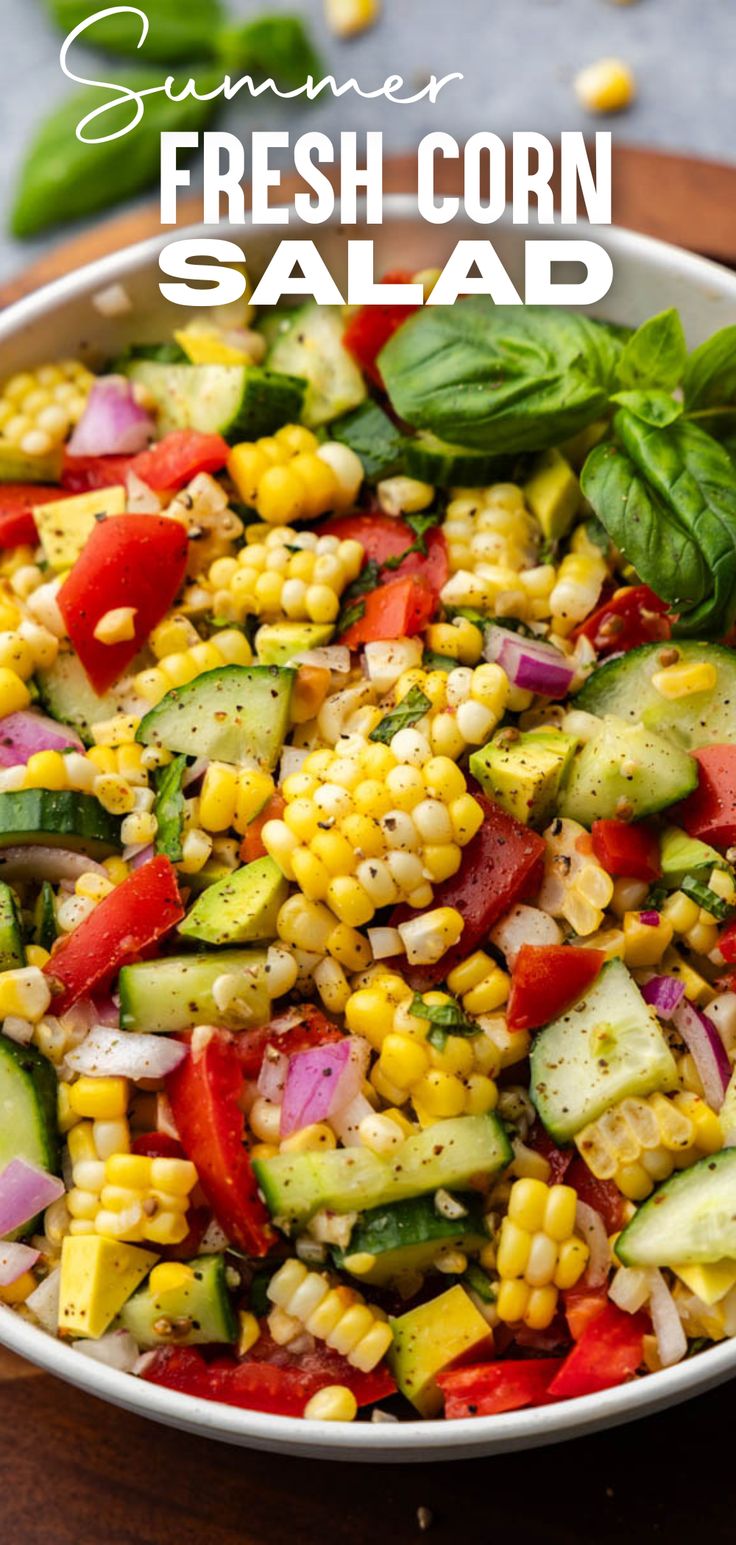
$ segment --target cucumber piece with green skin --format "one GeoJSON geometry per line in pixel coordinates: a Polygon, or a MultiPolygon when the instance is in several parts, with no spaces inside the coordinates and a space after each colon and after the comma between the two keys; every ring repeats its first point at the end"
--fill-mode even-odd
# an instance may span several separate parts
{"type": "MultiPolygon", "coordinates": [[[[57,1173],[59,1168],[59,1138],[57,1118],[58,1083],[54,1066],[32,1046],[22,1046],[4,1036],[0,1037],[0,1174],[14,1158],[20,1158],[50,1173],[57,1173]]],[[[23,1225],[17,1234],[32,1233],[38,1220],[34,1219],[23,1225]]]]}
{"type": "Polygon", "coordinates": [[[276,939],[278,913],[288,895],[288,884],[274,860],[268,855],[227,874],[224,878],[206,888],[178,928],[183,937],[218,946],[276,939]]]}
{"type": "Polygon", "coordinates": [[[34,941],[43,948],[50,952],[59,932],[56,918],[55,897],[52,885],[48,881],[44,881],[38,896],[34,912],[34,941]]]}
{"type": "MultiPolygon", "coordinates": [[[[115,686],[106,695],[98,696],[92,689],[80,661],[71,648],[62,647],[54,663],[47,669],[38,671],[36,677],[41,702],[49,714],[58,721],[73,728],[86,745],[93,744],[92,726],[120,713],[145,713],[149,705],[132,691],[129,678],[115,686]]],[[[143,669],[150,661],[150,657],[134,663],[133,670],[143,669]]]]}
{"type": "Polygon", "coordinates": [[[508,476],[510,464],[508,458],[477,452],[445,442],[432,433],[421,431],[414,437],[405,441],[405,465],[407,475],[439,487],[482,487],[508,476]]]}
{"type": "Polygon", "coordinates": [[[71,848],[82,852],[97,860],[121,852],[120,818],[111,814],[91,795],[68,791],[48,791],[40,789],[28,789],[15,792],[0,793],[0,849],[10,846],[33,844],[71,848]]]}
{"type": "Polygon", "coordinates": [[[545,1129],[558,1142],[568,1142],[584,1127],[622,1099],[677,1088],[678,1078],[675,1062],[652,1011],[647,1006],[622,960],[609,960],[587,994],[537,1035],[531,1051],[530,1095],[545,1129]]]}
{"type": "Polygon", "coordinates": [[[483,1204],[477,1194],[467,1193],[455,1197],[466,1208],[464,1217],[449,1218],[438,1212],[433,1195],[425,1195],[364,1212],[353,1228],[348,1249],[332,1249],[333,1260],[337,1268],[367,1283],[383,1286],[409,1273],[430,1271],[441,1249],[456,1248],[465,1251],[477,1250],[488,1243],[488,1235],[483,1225],[483,1204]],[[365,1268],[365,1263],[372,1258],[373,1264],[365,1268]]]}
{"type": "Polygon", "coordinates": [[[698,839],[690,837],[686,832],[674,826],[669,826],[660,835],[660,850],[661,882],[668,889],[677,889],[686,876],[705,871],[706,876],[715,868],[729,869],[721,854],[708,844],[698,839]]]}
{"type": "Polygon", "coordinates": [[[293,312],[289,325],[280,332],[267,357],[267,364],[273,370],[303,378],[308,383],[302,413],[302,423],[312,428],[321,426],[359,406],[367,397],[367,388],[362,373],[343,343],[345,323],[341,308],[320,305],[310,302],[293,312]]]}
{"type": "Polygon", "coordinates": [[[130,1031],[175,1033],[202,1024],[236,1029],[268,1023],[272,1004],[268,992],[267,958],[264,950],[246,949],[167,957],[149,962],[139,962],[122,967],[118,980],[121,1028],[130,1031]],[[242,1011],[234,1006],[223,1012],[213,998],[214,982],[226,975],[238,976],[238,997],[243,1003],[242,1011]]]}
{"type": "Polygon", "coordinates": [[[503,1124],[494,1115],[456,1117],[441,1121],[409,1139],[390,1157],[381,1157],[366,1149],[355,1147],[324,1152],[279,1155],[253,1161],[257,1179],[273,1217],[285,1228],[306,1222],[321,1207],[340,1213],[380,1207],[444,1188],[461,1190],[479,1177],[489,1178],[509,1163],[513,1155],[503,1124]]]}
{"type": "Polygon", "coordinates": [[[309,622],[285,622],[261,625],[255,637],[255,647],[259,663],[274,665],[288,665],[295,655],[328,645],[334,633],[334,625],[309,622]]]}
{"type": "Polygon", "coordinates": [[[728,743],[736,740],[736,650],[717,644],[677,640],[676,647],[682,664],[712,664],[718,675],[713,689],[674,699],[666,699],[652,683],[652,677],[663,669],[660,656],[670,647],[665,643],[643,645],[605,663],[592,673],[574,700],[574,706],[597,715],[614,714],[624,719],[636,722],[688,749],[696,749],[705,745],[728,743]]]}
{"type": "Polygon", "coordinates": [[[141,719],[136,736],[138,742],[193,756],[271,770],[275,767],[290,723],[290,707],[295,671],[281,667],[228,665],[202,674],[186,685],[173,689],[141,719]]]}
{"type": "Polygon", "coordinates": [[[382,408],[373,399],[368,399],[357,408],[331,425],[330,433],[331,438],[345,444],[357,454],[362,464],[366,481],[373,482],[385,478],[398,471],[402,466],[406,445],[405,438],[382,408]]]}
{"type": "Polygon", "coordinates": [[[23,967],[26,963],[26,956],[17,903],[14,893],[6,883],[0,881],[0,972],[23,967]]]}
{"type": "Polygon", "coordinates": [[[179,1287],[157,1294],[151,1292],[150,1281],[146,1281],[126,1302],[120,1314],[120,1324],[130,1332],[140,1347],[149,1348],[174,1343],[179,1346],[215,1343],[232,1343],[237,1339],[238,1327],[227,1285],[224,1255],[200,1256],[184,1263],[190,1267],[193,1275],[179,1287]],[[176,1324],[175,1338],[169,1327],[176,1324]],[[183,1328],[188,1321],[190,1329],[183,1328]]]}
{"type": "Polygon", "coordinates": [[[187,428],[206,433],[216,433],[233,442],[242,439],[254,440],[273,433],[284,424],[299,420],[305,395],[305,382],[295,376],[252,365],[214,365],[166,364],[148,360],[135,360],[125,367],[129,379],[146,387],[158,405],[158,426],[161,434],[187,428]]]}
{"type": "Polygon", "coordinates": [[[595,820],[617,818],[626,806],[629,819],[637,820],[662,810],[684,798],[697,786],[698,768],[695,759],[680,746],[644,727],[609,714],[600,723],[600,727],[583,746],[575,758],[560,800],[559,814],[589,827],[595,820]]]}
{"type": "Polygon", "coordinates": [[[635,1267],[655,1267],[713,1263],[724,1258],[736,1259],[736,1147],[727,1147],[700,1160],[673,1176],[658,1188],[650,1198],[637,1208],[635,1215],[616,1241],[616,1255],[625,1265],[635,1267]]]}

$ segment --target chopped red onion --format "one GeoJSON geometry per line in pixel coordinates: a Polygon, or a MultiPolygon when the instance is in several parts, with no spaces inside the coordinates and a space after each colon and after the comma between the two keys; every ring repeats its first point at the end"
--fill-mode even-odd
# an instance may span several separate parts
{"type": "Polygon", "coordinates": [[[132,384],[125,376],[111,375],[96,380],[90,391],[85,409],[70,438],[67,449],[70,456],[134,455],[144,450],[156,432],[152,417],[136,401],[132,384]]]}
{"type": "Polygon", "coordinates": [[[0,880],[11,882],[32,879],[57,883],[67,880],[73,884],[82,874],[91,872],[106,875],[104,867],[85,854],[62,848],[30,845],[13,846],[0,850],[0,880]]]}
{"type": "Polygon", "coordinates": [[[154,857],[154,848],[152,843],[143,845],[137,844],[133,845],[129,848],[124,849],[123,853],[123,857],[129,864],[132,869],[136,870],[144,865],[154,857]]]}
{"type": "Polygon", "coordinates": [[[274,1046],[268,1045],[265,1050],[263,1059],[257,1083],[258,1093],[270,1103],[279,1105],[282,1100],[289,1067],[289,1058],[285,1053],[281,1052],[274,1046]]]}
{"type": "Polygon", "coordinates": [[[598,1211],[582,1201],[578,1201],[576,1208],[576,1226],[588,1245],[590,1251],[590,1255],[585,1274],[585,1284],[593,1288],[602,1285],[607,1279],[611,1258],[607,1232],[602,1217],[598,1211]]]}
{"type": "Polygon", "coordinates": [[[39,1251],[19,1242],[2,1242],[0,1246],[0,1286],[5,1287],[12,1285],[27,1271],[33,1267],[40,1257],[39,1251]]]}
{"type": "Polygon", "coordinates": [[[13,1158],[0,1174],[0,1237],[8,1235],[26,1224],[64,1194],[64,1185],[62,1180],[40,1169],[21,1158],[13,1158]]]}
{"type": "Polygon", "coordinates": [[[286,1136],[312,1123],[319,1122],[344,1109],[360,1091],[369,1053],[368,1043],[356,1037],[347,1037],[340,1042],[327,1044],[293,1054],[290,1059],[282,1106],[281,1135],[286,1136]]]}
{"type": "Polygon", "coordinates": [[[654,977],[644,984],[641,990],[645,1001],[654,1008],[659,1017],[666,1020],[670,1019],[680,1003],[684,995],[684,985],[682,981],[674,977],[664,975],[654,977]]]}
{"type": "Polygon", "coordinates": [[[47,750],[60,751],[70,748],[81,753],[84,749],[81,741],[75,733],[42,714],[27,710],[20,710],[4,716],[0,721],[0,767],[14,767],[26,763],[31,755],[47,750]]]}
{"type": "Polygon", "coordinates": [[[652,909],[639,912],[639,919],[642,924],[646,926],[659,927],[660,921],[660,913],[656,910],[652,909]]]}
{"type": "Polygon", "coordinates": [[[672,1015],[672,1023],[691,1053],[701,1080],[706,1100],[713,1110],[718,1112],[721,1108],[731,1075],[731,1067],[725,1048],[715,1025],[705,1014],[687,999],[683,999],[672,1015]]]}
{"type": "Polygon", "coordinates": [[[187,1045],[164,1036],[134,1032],[120,1032],[103,1026],[95,1026],[80,1045],[66,1055],[67,1065],[76,1072],[92,1076],[114,1076],[127,1077],[134,1081],[160,1079],[173,1071],[187,1055],[187,1045]]]}
{"type": "Polygon", "coordinates": [[[539,640],[526,638],[507,629],[491,624],[485,630],[484,659],[500,664],[512,684],[550,698],[563,698],[567,696],[575,675],[575,668],[555,646],[539,640]]]}

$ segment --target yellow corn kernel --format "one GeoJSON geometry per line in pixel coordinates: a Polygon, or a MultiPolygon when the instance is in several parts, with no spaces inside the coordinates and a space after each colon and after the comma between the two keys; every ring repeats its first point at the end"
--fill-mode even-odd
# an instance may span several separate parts
{"type": "Polygon", "coordinates": [[[412,1095],[417,1112],[436,1120],[457,1116],[463,1113],[465,1106],[465,1089],[460,1079],[439,1069],[432,1068],[413,1086],[412,1095]]]}
{"type": "Polygon", "coordinates": [[[120,1152],[109,1155],[105,1162],[105,1178],[108,1186],[134,1191],[143,1191],[151,1186],[151,1160],[148,1156],[131,1154],[126,1152],[120,1152]]]}
{"type": "Polygon", "coordinates": [[[225,831],[232,826],[236,808],[238,784],[238,775],[234,768],[221,763],[211,762],[206,771],[199,799],[199,819],[202,826],[206,831],[215,832],[225,831]]]}
{"type": "Polygon", "coordinates": [[[48,1010],[51,1000],[47,977],[35,965],[0,972],[0,1019],[10,1016],[28,1020],[37,1025],[48,1010]]]}
{"type": "Polygon", "coordinates": [[[101,773],[95,778],[94,791],[95,796],[107,811],[113,814],[124,815],[131,813],[135,807],[135,795],[133,789],[126,780],[116,773],[101,773]]]}
{"type": "Polygon", "coordinates": [[[106,870],[111,881],[114,887],[120,884],[128,877],[129,871],[129,866],[123,859],[118,856],[113,856],[103,861],[103,866],[106,870]]]}
{"type": "MultiPolygon", "coordinates": [[[[519,1180],[513,1186],[509,1203],[508,1216],[518,1225],[531,1233],[535,1233],[544,1227],[544,1221],[550,1195],[549,1189],[542,1182],[531,1180],[519,1180]]],[[[501,1268],[503,1274],[510,1274],[501,1268]]],[[[564,1187],[565,1192],[571,1188],[564,1187]]]]}
{"type": "Polygon", "coordinates": [[[516,1278],[505,1278],[499,1283],[496,1304],[497,1311],[500,1319],[506,1323],[515,1323],[524,1320],[529,1302],[530,1288],[522,1277],[516,1278]]]}
{"type": "Polygon", "coordinates": [[[400,1089],[408,1089],[426,1074],[429,1064],[429,1056],[423,1045],[409,1036],[389,1032],[382,1042],[380,1057],[380,1066],[383,1076],[400,1089]]]}
{"type": "Polygon", "coordinates": [[[464,994],[462,1000],[464,1009],[470,1016],[492,1013],[507,1001],[510,989],[510,977],[499,967],[494,965],[491,971],[473,988],[464,994]]]}
{"type": "Polygon", "coordinates": [[[244,835],[248,824],[258,815],[274,792],[274,783],[270,774],[256,770],[241,769],[238,774],[234,817],[232,823],[239,834],[244,835]]]}
{"type": "Polygon", "coordinates": [[[194,1269],[184,1262],[171,1261],[158,1263],[151,1271],[147,1282],[154,1297],[158,1297],[167,1293],[178,1291],[194,1279],[194,1269]]]}
{"type": "Polygon", "coordinates": [[[109,610],[100,618],[94,630],[93,637],[99,642],[108,646],[135,639],[135,620],[137,613],[137,608],[125,606],[109,610]]]}
{"type": "Polygon", "coordinates": [[[635,81],[630,67],[619,58],[604,58],[581,70],[575,78],[574,86],[579,101],[590,113],[609,113],[621,111],[630,105],[635,95],[635,81]]]}
{"type": "Polygon", "coordinates": [[[11,1307],[25,1302],[37,1285],[35,1278],[31,1271],[26,1271],[12,1283],[0,1288],[0,1301],[11,1307]]]}
{"type": "Polygon", "coordinates": [[[549,1326],[555,1314],[557,1305],[557,1290],[552,1284],[538,1287],[533,1287],[529,1293],[524,1319],[525,1324],[532,1330],[543,1330],[549,1326]]]}
{"type": "Polygon", "coordinates": [[[280,1151],[290,1153],[302,1153],[326,1151],[336,1148],[336,1137],[331,1128],[325,1123],[313,1123],[292,1134],[280,1142],[280,1151]]]}
{"type": "Polygon", "coordinates": [[[34,966],[42,969],[50,958],[50,952],[39,945],[31,944],[26,947],[26,958],[28,966],[34,966]]]}
{"type": "Polygon", "coordinates": [[[572,1235],[575,1226],[576,1206],[576,1192],[572,1187],[560,1184],[556,1184],[549,1188],[544,1214],[543,1227],[546,1234],[559,1243],[572,1235]]]}
{"type": "MultiPolygon", "coordinates": [[[[304,1409],[303,1416],[305,1420],[324,1421],[336,1421],[349,1422],[355,1419],[358,1409],[356,1397],[348,1387],[343,1385],[330,1385],[324,1387],[311,1397],[304,1409]]],[[[335,0],[330,0],[331,4],[335,5],[335,0]]],[[[345,0],[339,2],[344,5],[345,0]]],[[[358,30],[354,26],[351,30],[358,30]]]]}
{"type": "MultiPolygon", "coordinates": [[[[162,1211],[151,1218],[144,1218],[141,1228],[141,1236],[144,1241],[162,1246],[181,1244],[188,1234],[189,1228],[185,1215],[172,1212],[162,1211]]],[[[98,1232],[99,1230],[99,1214],[98,1216],[98,1232]]]]}
{"type": "Polygon", "coordinates": [[[127,1079],[116,1077],[82,1077],[69,1087],[69,1101],[71,1108],[78,1116],[102,1120],[115,1119],[126,1115],[129,1095],[127,1079]]]}
{"type": "Polygon", "coordinates": [[[640,912],[625,912],[623,920],[624,942],[624,960],[629,967],[640,968],[659,964],[673,937],[673,927],[671,921],[663,914],[659,914],[659,922],[655,927],[643,921],[640,912]]]}
{"type": "Polygon", "coordinates": [[[30,702],[30,694],[25,683],[15,671],[2,664],[0,668],[0,717],[4,717],[10,714],[27,708],[30,702]]]}
{"type": "Polygon", "coordinates": [[[238,1315],[238,1336],[237,1349],[239,1357],[244,1357],[258,1341],[260,1337],[260,1327],[259,1322],[255,1315],[249,1311],[241,1310],[238,1315]]]}
{"type": "Polygon", "coordinates": [[[60,790],[68,788],[66,760],[59,752],[49,750],[36,753],[29,757],[26,767],[24,787],[52,790],[60,790]]]}
{"type": "Polygon", "coordinates": [[[100,901],[114,889],[113,883],[105,876],[92,871],[81,874],[75,884],[75,894],[96,902],[100,901]]]}

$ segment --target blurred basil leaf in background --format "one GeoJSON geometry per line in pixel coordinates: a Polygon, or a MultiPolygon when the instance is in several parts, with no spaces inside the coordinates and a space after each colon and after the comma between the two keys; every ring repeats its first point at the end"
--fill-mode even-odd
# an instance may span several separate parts
{"type": "Polygon", "coordinates": [[[304,85],[308,75],[320,80],[324,73],[324,65],[314,48],[303,20],[295,15],[264,16],[243,23],[223,27],[214,40],[215,50],[226,71],[233,75],[251,74],[257,82],[271,78],[281,90],[292,90],[304,85]]]}
{"type": "MultiPolygon", "coordinates": [[[[147,38],[139,49],[142,22],[129,10],[106,16],[89,27],[79,39],[80,44],[111,53],[134,56],[143,61],[172,65],[187,59],[206,57],[214,52],[214,35],[224,21],[225,14],[219,0],[140,0],[139,8],[148,16],[149,26],[147,38]]],[[[44,0],[46,9],[52,19],[66,35],[102,7],[93,0],[44,0]]],[[[129,0],[133,7],[137,0],[129,0]]]]}

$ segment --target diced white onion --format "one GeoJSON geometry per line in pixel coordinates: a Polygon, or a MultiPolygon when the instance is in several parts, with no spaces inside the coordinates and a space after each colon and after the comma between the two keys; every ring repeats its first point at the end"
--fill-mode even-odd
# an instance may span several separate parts
{"type": "Polygon", "coordinates": [[[669,1367],[682,1360],[687,1351],[687,1338],[673,1297],[661,1272],[655,1268],[648,1272],[650,1288],[650,1306],[653,1326],[657,1342],[660,1361],[663,1367],[669,1367]]]}

